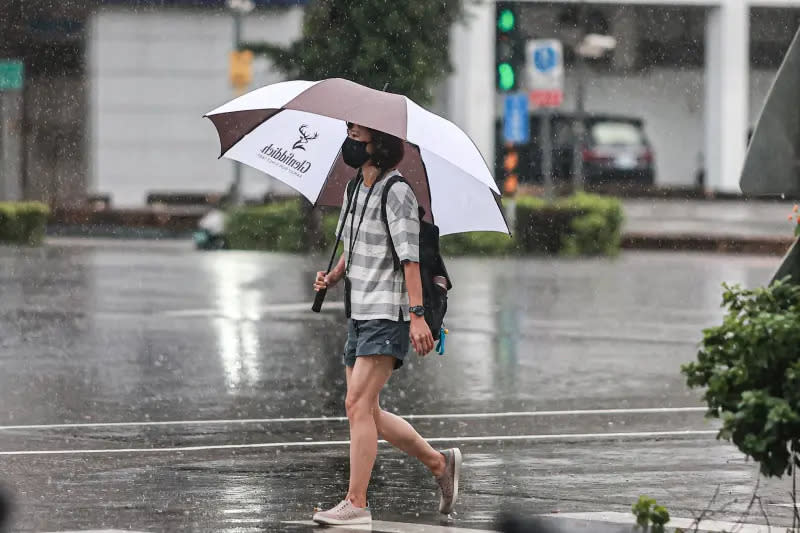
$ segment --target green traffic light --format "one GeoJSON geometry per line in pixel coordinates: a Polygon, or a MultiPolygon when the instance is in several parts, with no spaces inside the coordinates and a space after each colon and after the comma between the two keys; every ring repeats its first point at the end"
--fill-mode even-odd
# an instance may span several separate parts
{"type": "Polygon", "coordinates": [[[515,17],[514,12],[510,9],[503,9],[500,13],[498,17],[498,27],[502,33],[508,32],[514,29],[515,25],[515,17]]]}
{"type": "Polygon", "coordinates": [[[515,84],[515,74],[512,66],[508,63],[500,63],[497,68],[498,72],[498,85],[501,90],[506,91],[511,90],[515,84]]]}

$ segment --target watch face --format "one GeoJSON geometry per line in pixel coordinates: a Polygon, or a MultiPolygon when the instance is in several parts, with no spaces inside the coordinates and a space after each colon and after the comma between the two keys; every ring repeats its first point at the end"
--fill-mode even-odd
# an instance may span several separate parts
{"type": "Polygon", "coordinates": [[[410,311],[418,316],[423,316],[424,314],[424,307],[420,306],[415,306],[410,308],[410,311]]]}

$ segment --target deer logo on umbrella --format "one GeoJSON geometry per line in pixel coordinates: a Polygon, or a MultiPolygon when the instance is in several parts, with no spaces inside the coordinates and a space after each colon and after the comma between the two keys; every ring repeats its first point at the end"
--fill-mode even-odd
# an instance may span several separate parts
{"type": "Polygon", "coordinates": [[[319,136],[318,132],[312,133],[314,134],[310,134],[305,130],[309,126],[306,124],[304,124],[299,127],[300,139],[295,142],[292,148],[294,150],[300,149],[305,151],[304,145],[310,141],[315,139],[319,136]]]}

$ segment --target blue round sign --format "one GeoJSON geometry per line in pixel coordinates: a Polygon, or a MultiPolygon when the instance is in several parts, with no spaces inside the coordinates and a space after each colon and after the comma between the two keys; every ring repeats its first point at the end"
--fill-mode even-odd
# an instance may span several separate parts
{"type": "Polygon", "coordinates": [[[535,49],[533,55],[533,61],[536,69],[542,72],[546,72],[554,68],[557,63],[557,55],[556,50],[552,47],[549,46],[535,49]]]}

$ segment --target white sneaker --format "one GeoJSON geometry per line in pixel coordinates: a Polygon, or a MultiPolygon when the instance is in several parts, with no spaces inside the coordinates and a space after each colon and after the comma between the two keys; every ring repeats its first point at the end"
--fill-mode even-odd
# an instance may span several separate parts
{"type": "Polygon", "coordinates": [[[350,500],[346,499],[331,509],[314,514],[312,520],[320,524],[327,525],[344,525],[371,524],[371,514],[369,507],[363,508],[354,506],[350,500]]]}
{"type": "Polygon", "coordinates": [[[437,480],[440,487],[441,495],[440,499],[439,512],[443,514],[449,514],[453,509],[458,497],[459,479],[462,460],[462,456],[459,448],[452,448],[440,452],[445,457],[446,465],[443,474],[437,480]]]}

